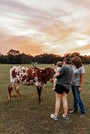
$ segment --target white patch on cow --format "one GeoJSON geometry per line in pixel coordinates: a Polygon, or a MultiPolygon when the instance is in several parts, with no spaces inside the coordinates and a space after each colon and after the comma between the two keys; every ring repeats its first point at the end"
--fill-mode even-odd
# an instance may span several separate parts
{"type": "Polygon", "coordinates": [[[26,85],[33,85],[34,84],[33,80],[28,81],[30,82],[24,81],[23,84],[26,85]]]}
{"type": "Polygon", "coordinates": [[[45,85],[41,82],[36,81],[35,84],[35,86],[39,87],[43,87],[45,85]]]}
{"type": "Polygon", "coordinates": [[[10,82],[13,83],[17,83],[18,81],[21,82],[24,75],[28,76],[27,75],[26,71],[25,72],[24,74],[23,70],[28,70],[27,69],[27,68],[19,66],[13,66],[10,70],[10,82]],[[16,77],[14,79],[12,76],[12,71],[15,70],[16,77]]]}
{"type": "Polygon", "coordinates": [[[38,77],[37,76],[33,79],[36,81],[38,81],[38,77]]]}
{"type": "Polygon", "coordinates": [[[33,68],[32,70],[32,74],[36,73],[35,72],[33,68]]]}
{"type": "Polygon", "coordinates": [[[39,82],[37,81],[33,84],[35,84],[35,86],[39,86],[39,82]]]}

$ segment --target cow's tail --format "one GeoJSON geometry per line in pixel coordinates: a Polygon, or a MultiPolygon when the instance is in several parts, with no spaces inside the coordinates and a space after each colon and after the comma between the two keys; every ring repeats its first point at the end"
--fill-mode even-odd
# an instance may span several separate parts
{"type": "Polygon", "coordinates": [[[8,87],[8,101],[11,101],[11,93],[13,90],[13,84],[11,82],[8,87]]]}

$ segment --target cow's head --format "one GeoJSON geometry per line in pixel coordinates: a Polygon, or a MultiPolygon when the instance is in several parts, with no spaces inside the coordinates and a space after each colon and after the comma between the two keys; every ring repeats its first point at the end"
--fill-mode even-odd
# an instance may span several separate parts
{"type": "Polygon", "coordinates": [[[53,76],[55,73],[54,69],[49,67],[45,68],[38,68],[34,66],[35,67],[37,76],[36,75],[35,82],[36,80],[35,84],[36,86],[41,87],[45,84],[48,82],[46,81],[49,81],[53,79],[53,76]]]}

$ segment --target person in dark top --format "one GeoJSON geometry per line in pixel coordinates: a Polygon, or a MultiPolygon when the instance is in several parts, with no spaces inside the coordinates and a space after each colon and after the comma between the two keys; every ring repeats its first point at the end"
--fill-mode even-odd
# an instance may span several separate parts
{"type": "Polygon", "coordinates": [[[63,65],[59,71],[55,73],[54,78],[57,78],[57,81],[55,89],[56,100],[55,105],[55,113],[50,115],[50,117],[54,120],[58,120],[58,116],[60,107],[61,99],[62,99],[63,104],[64,114],[62,115],[64,119],[69,119],[68,116],[68,108],[67,93],[68,95],[70,88],[71,90],[71,84],[73,76],[73,70],[71,64],[71,60],[69,58],[65,58],[63,61],[63,65]]]}

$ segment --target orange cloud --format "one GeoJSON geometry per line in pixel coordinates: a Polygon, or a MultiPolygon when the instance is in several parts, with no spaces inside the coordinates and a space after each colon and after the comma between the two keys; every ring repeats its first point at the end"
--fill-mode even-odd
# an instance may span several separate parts
{"type": "Polygon", "coordinates": [[[24,53],[34,55],[40,54],[42,51],[42,45],[41,45],[37,42],[34,40],[30,38],[25,37],[21,36],[23,37],[14,37],[10,38],[7,42],[7,44],[9,48],[9,49],[13,49],[18,50],[22,53],[24,53]]]}
{"type": "Polygon", "coordinates": [[[78,52],[82,53],[82,51],[88,51],[86,50],[90,51],[90,44],[88,44],[86,45],[81,47],[77,47],[73,49],[72,49],[68,52],[72,53],[73,52],[78,52]]]}

